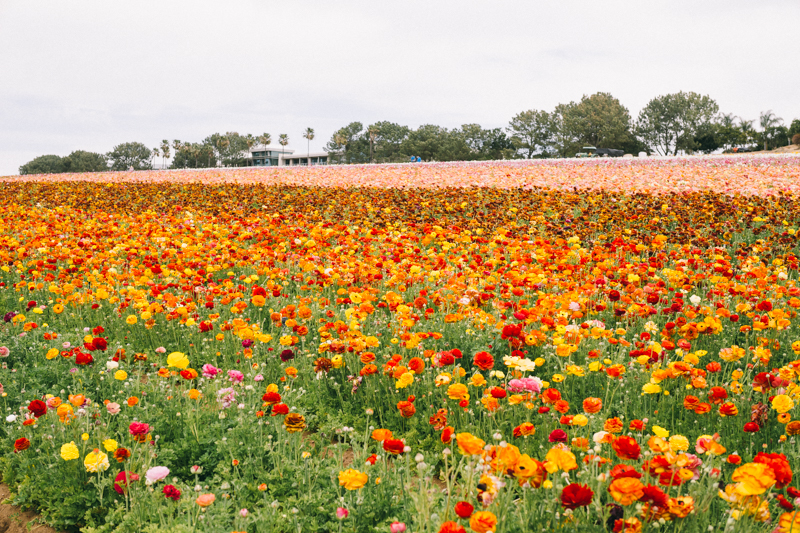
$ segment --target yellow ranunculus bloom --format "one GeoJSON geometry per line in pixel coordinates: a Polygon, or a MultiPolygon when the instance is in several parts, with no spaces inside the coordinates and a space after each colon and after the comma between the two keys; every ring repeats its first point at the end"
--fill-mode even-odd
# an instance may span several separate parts
{"type": "Polygon", "coordinates": [[[368,480],[368,475],[353,469],[347,469],[340,472],[338,476],[339,481],[339,485],[350,491],[362,488],[368,480]]]}
{"type": "Polygon", "coordinates": [[[62,458],[66,461],[77,459],[79,458],[80,453],[77,446],[75,445],[74,440],[70,442],[62,445],[60,454],[62,458]]]}
{"type": "Polygon", "coordinates": [[[128,375],[124,370],[117,370],[114,375],[115,380],[123,381],[127,379],[128,375]]]}
{"type": "Polygon", "coordinates": [[[118,447],[118,443],[113,439],[108,439],[104,440],[102,444],[103,444],[104,448],[107,452],[114,452],[118,447]]]}
{"type": "Polygon", "coordinates": [[[84,465],[87,471],[93,473],[101,472],[107,470],[110,466],[107,454],[95,449],[87,455],[84,460],[84,465]]]}
{"type": "Polygon", "coordinates": [[[782,394],[774,397],[771,403],[774,410],[781,414],[786,413],[794,408],[794,402],[788,395],[782,394]]]}
{"type": "Polygon", "coordinates": [[[132,325],[136,324],[138,320],[136,316],[134,315],[129,315],[126,319],[126,323],[130,325],[132,325]]]}
{"type": "Polygon", "coordinates": [[[167,360],[168,365],[182,370],[187,368],[190,363],[188,357],[184,354],[180,352],[173,352],[168,355],[167,360]]]}

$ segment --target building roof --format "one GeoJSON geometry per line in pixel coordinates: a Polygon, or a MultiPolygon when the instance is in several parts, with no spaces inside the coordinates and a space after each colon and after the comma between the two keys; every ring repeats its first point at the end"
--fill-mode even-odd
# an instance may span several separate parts
{"type": "Polygon", "coordinates": [[[280,145],[276,146],[267,145],[266,149],[263,145],[257,145],[250,149],[250,152],[274,151],[278,152],[282,152],[288,155],[294,153],[294,149],[280,147],[280,145]]]}
{"type": "Polygon", "coordinates": [[[325,157],[330,154],[327,152],[311,152],[310,155],[307,151],[294,154],[286,154],[285,160],[287,157],[294,158],[317,157],[325,157]]]}

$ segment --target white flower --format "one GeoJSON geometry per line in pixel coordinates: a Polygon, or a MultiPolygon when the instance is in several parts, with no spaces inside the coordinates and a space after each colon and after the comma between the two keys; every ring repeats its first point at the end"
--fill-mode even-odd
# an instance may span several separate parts
{"type": "Polygon", "coordinates": [[[696,295],[692,295],[689,299],[693,306],[698,306],[702,299],[701,297],[696,295]]]}
{"type": "Polygon", "coordinates": [[[17,419],[17,415],[11,414],[6,417],[6,421],[10,423],[12,423],[16,421],[17,419]]]}
{"type": "Polygon", "coordinates": [[[119,367],[119,363],[115,361],[111,360],[106,362],[106,366],[107,370],[114,370],[118,368],[119,367]]]}

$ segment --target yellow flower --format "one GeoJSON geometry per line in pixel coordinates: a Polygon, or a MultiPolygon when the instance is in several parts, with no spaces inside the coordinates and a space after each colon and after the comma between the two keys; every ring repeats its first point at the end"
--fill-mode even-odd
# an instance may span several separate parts
{"type": "Polygon", "coordinates": [[[585,415],[581,414],[578,414],[573,417],[572,421],[572,425],[577,426],[583,427],[587,425],[589,420],[588,419],[585,415]]]}
{"type": "Polygon", "coordinates": [[[338,354],[334,355],[331,359],[332,364],[334,368],[341,368],[345,366],[345,362],[342,356],[343,355],[338,354]]]}
{"type": "Polygon", "coordinates": [[[103,443],[104,449],[108,452],[114,452],[118,447],[118,443],[113,439],[107,439],[103,441],[103,443]]]}
{"type": "Polygon", "coordinates": [[[658,437],[665,439],[669,437],[669,431],[659,426],[655,425],[652,429],[653,433],[658,437]]]}
{"type": "Polygon", "coordinates": [[[644,385],[643,384],[642,390],[643,394],[656,394],[661,392],[662,390],[660,386],[656,384],[652,383],[648,383],[644,385]]]}
{"type": "Polygon", "coordinates": [[[339,485],[350,491],[362,488],[368,482],[368,475],[353,469],[346,469],[338,474],[339,485]]]}
{"type": "Polygon", "coordinates": [[[774,410],[781,414],[786,413],[794,408],[794,401],[787,395],[781,394],[774,397],[771,403],[774,410]]]}
{"type": "Polygon", "coordinates": [[[119,370],[115,372],[114,377],[116,380],[123,381],[127,379],[128,375],[124,370],[119,370]]]}
{"type": "Polygon", "coordinates": [[[79,458],[80,453],[77,446],[75,445],[74,440],[70,442],[62,445],[60,454],[62,458],[66,461],[77,459],[79,458]]]}
{"type": "Polygon", "coordinates": [[[89,435],[88,433],[84,433],[81,435],[81,439],[84,441],[87,441],[89,439],[89,435]]]}
{"type": "Polygon", "coordinates": [[[674,435],[668,439],[669,445],[672,452],[676,453],[679,451],[684,451],[688,449],[689,445],[689,441],[685,436],[679,435],[674,435]]]}
{"type": "Polygon", "coordinates": [[[462,384],[453,384],[448,387],[447,394],[450,399],[456,400],[460,400],[464,399],[468,400],[469,398],[468,390],[466,386],[462,384]]]}
{"type": "Polygon", "coordinates": [[[110,466],[107,455],[97,449],[95,449],[87,455],[84,460],[84,465],[87,471],[93,473],[101,472],[107,470],[110,466]]]}
{"type": "Polygon", "coordinates": [[[395,385],[397,389],[401,389],[406,387],[410,385],[414,382],[414,378],[411,372],[404,372],[397,381],[395,385]]]}
{"type": "Polygon", "coordinates": [[[554,473],[560,470],[567,472],[578,468],[575,455],[566,448],[559,446],[555,446],[549,451],[545,457],[545,467],[550,474],[554,473]]]}
{"type": "Polygon", "coordinates": [[[556,383],[560,383],[564,381],[565,377],[561,374],[554,374],[552,377],[552,381],[556,383]]]}
{"type": "Polygon", "coordinates": [[[470,384],[473,386],[478,387],[485,386],[487,382],[486,381],[482,374],[476,373],[470,379],[470,384]]]}
{"type": "Polygon", "coordinates": [[[57,357],[60,353],[58,349],[56,348],[51,348],[46,354],[46,359],[51,360],[57,357]]]}
{"type": "Polygon", "coordinates": [[[735,470],[732,476],[732,480],[738,482],[735,488],[736,493],[742,496],[749,496],[762,494],[775,484],[776,480],[774,472],[769,466],[761,463],[748,463],[735,470]]]}
{"type": "Polygon", "coordinates": [[[173,352],[168,355],[167,360],[167,365],[173,367],[178,368],[182,370],[187,368],[190,363],[188,357],[184,354],[180,352],[173,352]]]}
{"type": "Polygon", "coordinates": [[[130,325],[132,325],[136,324],[138,319],[137,318],[135,315],[129,315],[126,319],[126,323],[130,325]]]}

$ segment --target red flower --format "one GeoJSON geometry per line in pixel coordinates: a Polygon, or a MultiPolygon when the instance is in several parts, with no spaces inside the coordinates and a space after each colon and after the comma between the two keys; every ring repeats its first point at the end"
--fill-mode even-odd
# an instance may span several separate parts
{"type": "Polygon", "coordinates": [[[473,360],[473,364],[477,367],[482,370],[488,370],[494,367],[494,359],[492,355],[484,351],[476,353],[473,360]]]}
{"type": "Polygon", "coordinates": [[[558,442],[567,442],[567,433],[560,429],[556,429],[550,433],[549,438],[549,442],[553,443],[558,442]]]}
{"type": "Polygon", "coordinates": [[[93,356],[90,354],[80,352],[76,355],[76,359],[75,361],[77,365],[88,365],[93,363],[93,356]]]}
{"type": "Polygon", "coordinates": [[[394,454],[399,454],[403,453],[405,445],[402,440],[398,439],[387,439],[383,441],[383,447],[386,452],[394,454]]]}
{"type": "Polygon", "coordinates": [[[14,444],[14,454],[24,450],[28,449],[30,445],[30,441],[26,438],[23,437],[16,440],[14,444]]]}
{"type": "Polygon", "coordinates": [[[443,444],[449,444],[453,438],[454,433],[454,429],[452,426],[448,426],[443,429],[441,436],[441,440],[443,444]]]}
{"type": "Polygon", "coordinates": [[[561,496],[561,503],[564,508],[573,510],[590,504],[595,493],[586,485],[571,483],[562,489],[561,496]]]}
{"type": "Polygon", "coordinates": [[[776,488],[781,489],[787,486],[792,481],[793,473],[790,465],[785,455],[777,453],[767,454],[760,451],[753,460],[756,463],[765,464],[773,470],[776,478],[776,488]]]}
{"type": "Polygon", "coordinates": [[[181,491],[173,485],[166,485],[162,491],[166,498],[172,498],[175,502],[179,500],[181,495],[181,491]]]}
{"type": "Polygon", "coordinates": [[[662,509],[666,509],[668,505],[669,499],[662,489],[654,485],[646,485],[643,489],[644,494],[639,500],[643,502],[648,502],[662,509]]]}
{"type": "Polygon", "coordinates": [[[751,433],[757,432],[760,430],[760,426],[757,423],[753,422],[749,422],[744,425],[743,431],[751,433]]]}
{"type": "Polygon", "coordinates": [[[288,405],[281,403],[272,406],[271,416],[284,415],[289,414],[289,409],[288,405]]]}
{"type": "Polygon", "coordinates": [[[196,370],[192,369],[185,369],[180,372],[180,374],[183,378],[187,380],[191,380],[197,378],[198,374],[196,370]]]}
{"type": "Polygon", "coordinates": [[[266,392],[262,397],[262,401],[269,405],[273,405],[281,402],[281,395],[276,392],[266,392]]]}
{"type": "Polygon", "coordinates": [[[642,450],[636,440],[628,436],[619,436],[612,443],[612,447],[617,455],[621,459],[627,459],[634,460],[639,459],[642,450]]]}
{"type": "Polygon", "coordinates": [[[135,436],[140,435],[144,435],[148,433],[150,429],[149,425],[145,423],[136,422],[132,422],[129,427],[129,431],[131,435],[135,436]]]}
{"type": "Polygon", "coordinates": [[[463,519],[469,518],[473,514],[474,510],[473,505],[465,501],[461,501],[455,504],[455,511],[456,515],[463,519]]]}
{"type": "Polygon", "coordinates": [[[777,496],[778,503],[781,508],[787,511],[793,511],[794,507],[792,503],[787,500],[783,495],[779,494],[777,496]]]}
{"type": "Polygon", "coordinates": [[[29,403],[28,410],[33,413],[36,418],[38,418],[45,414],[47,410],[47,406],[44,401],[38,400],[34,400],[29,403]]]}
{"type": "Polygon", "coordinates": [[[622,464],[620,464],[611,469],[610,475],[613,479],[617,479],[625,477],[632,477],[640,480],[643,474],[638,471],[634,468],[630,466],[622,464]]]}
{"type": "Polygon", "coordinates": [[[107,342],[104,338],[100,337],[96,337],[92,340],[92,344],[95,350],[105,351],[107,348],[107,342]]]}
{"type": "Polygon", "coordinates": [[[506,390],[500,387],[493,387],[490,389],[490,393],[493,398],[500,399],[505,398],[507,394],[506,390]]]}
{"type": "Polygon", "coordinates": [[[122,471],[117,474],[113,488],[119,494],[123,494],[129,483],[130,482],[139,480],[139,475],[131,472],[122,471]]]}
{"type": "Polygon", "coordinates": [[[629,429],[633,431],[643,431],[645,427],[644,421],[636,419],[630,422],[629,429]]]}

